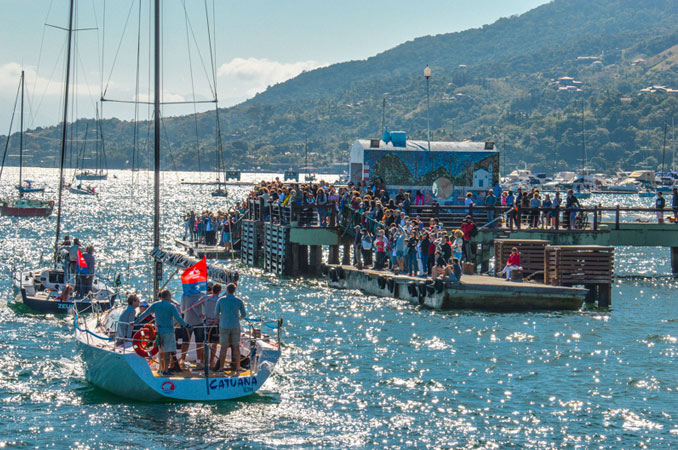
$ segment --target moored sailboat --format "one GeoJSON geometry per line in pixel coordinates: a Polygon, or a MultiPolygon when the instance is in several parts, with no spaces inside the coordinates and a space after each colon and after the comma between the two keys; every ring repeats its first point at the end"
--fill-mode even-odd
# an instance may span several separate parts
{"type": "MultiPolygon", "coordinates": [[[[25,79],[24,71],[22,71],[20,81],[21,108],[20,115],[19,154],[19,181],[17,188],[19,192],[18,198],[6,199],[0,200],[0,213],[4,216],[27,217],[47,217],[53,212],[54,202],[42,199],[31,199],[23,197],[25,193],[38,192],[44,192],[44,188],[33,187],[32,180],[22,180],[23,176],[23,156],[24,152],[23,139],[24,103],[25,79]]],[[[3,162],[3,169],[11,134],[11,127],[7,137],[3,162]]]]}

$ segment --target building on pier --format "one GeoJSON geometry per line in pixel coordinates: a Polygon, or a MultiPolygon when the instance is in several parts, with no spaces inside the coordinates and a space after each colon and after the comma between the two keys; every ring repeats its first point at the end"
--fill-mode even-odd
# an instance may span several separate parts
{"type": "Polygon", "coordinates": [[[467,192],[483,193],[499,183],[499,151],[492,142],[430,142],[430,152],[428,141],[407,140],[405,132],[390,132],[386,131],[381,139],[361,139],[354,142],[350,152],[350,180],[357,184],[361,181],[381,179],[392,193],[400,189],[407,191],[422,191],[429,203],[434,200],[441,204],[456,204],[462,201],[467,192]]]}

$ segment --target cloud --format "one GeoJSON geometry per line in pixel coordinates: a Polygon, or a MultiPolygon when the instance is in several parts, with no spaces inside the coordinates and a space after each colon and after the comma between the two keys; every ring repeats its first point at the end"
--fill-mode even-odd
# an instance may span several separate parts
{"type": "Polygon", "coordinates": [[[295,77],[305,70],[312,70],[327,65],[313,60],[288,63],[256,58],[235,58],[217,68],[220,86],[220,97],[226,96],[225,101],[234,103],[245,100],[264,90],[269,86],[295,77]]]}

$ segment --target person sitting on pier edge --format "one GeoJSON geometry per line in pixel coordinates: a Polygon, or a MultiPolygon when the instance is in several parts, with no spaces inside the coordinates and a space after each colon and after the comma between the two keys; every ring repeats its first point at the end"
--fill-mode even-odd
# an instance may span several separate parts
{"type": "Polygon", "coordinates": [[[453,258],[451,263],[445,268],[444,277],[444,281],[451,282],[455,284],[460,284],[463,272],[460,262],[457,258],[453,258]]]}
{"type": "Polygon", "coordinates": [[[664,213],[663,211],[665,207],[666,201],[661,191],[657,192],[657,197],[655,201],[655,208],[657,209],[656,216],[659,224],[664,223],[663,215],[664,213]]]}
{"type": "Polygon", "coordinates": [[[227,295],[219,298],[215,308],[214,315],[219,318],[219,337],[221,349],[219,357],[219,363],[221,368],[225,368],[225,359],[227,350],[230,346],[231,351],[232,369],[237,372],[241,371],[240,362],[240,351],[239,347],[240,341],[240,319],[246,317],[246,310],[243,301],[234,295],[236,290],[236,285],[232,283],[227,286],[226,291],[227,295]]]}
{"type": "Polygon", "coordinates": [[[133,334],[133,327],[136,313],[136,309],[139,305],[140,301],[136,294],[130,294],[127,298],[128,306],[120,315],[117,322],[116,341],[116,346],[123,346],[128,342],[132,343],[130,340],[133,334]]]}
{"type": "Polygon", "coordinates": [[[515,269],[520,269],[520,255],[516,247],[513,247],[511,252],[508,258],[506,265],[501,273],[506,275],[506,279],[510,281],[511,275],[511,271],[515,269]]]}
{"type": "Polygon", "coordinates": [[[171,374],[168,372],[171,356],[176,353],[176,343],[175,339],[173,319],[177,321],[184,327],[191,328],[180,315],[172,302],[172,297],[169,289],[164,289],[158,294],[162,300],[151,305],[151,307],[133,321],[136,324],[141,323],[145,318],[151,314],[155,314],[155,321],[157,329],[157,338],[160,348],[159,358],[160,364],[160,372],[162,376],[168,376],[171,374]]]}
{"type": "Polygon", "coordinates": [[[447,265],[444,259],[440,250],[435,252],[435,261],[431,271],[431,278],[435,280],[435,279],[439,278],[444,275],[445,266],[447,265]]]}

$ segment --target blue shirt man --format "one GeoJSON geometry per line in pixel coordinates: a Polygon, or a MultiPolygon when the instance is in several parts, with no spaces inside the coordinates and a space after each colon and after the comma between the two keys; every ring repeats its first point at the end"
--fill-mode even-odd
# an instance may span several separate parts
{"type": "Polygon", "coordinates": [[[240,362],[240,326],[239,321],[241,317],[246,317],[246,312],[243,301],[234,296],[236,288],[235,284],[229,284],[226,289],[227,295],[218,299],[215,309],[214,316],[219,317],[220,329],[219,341],[221,348],[219,359],[219,366],[225,369],[225,360],[227,349],[231,349],[232,364],[236,372],[241,371],[240,362]]]}

